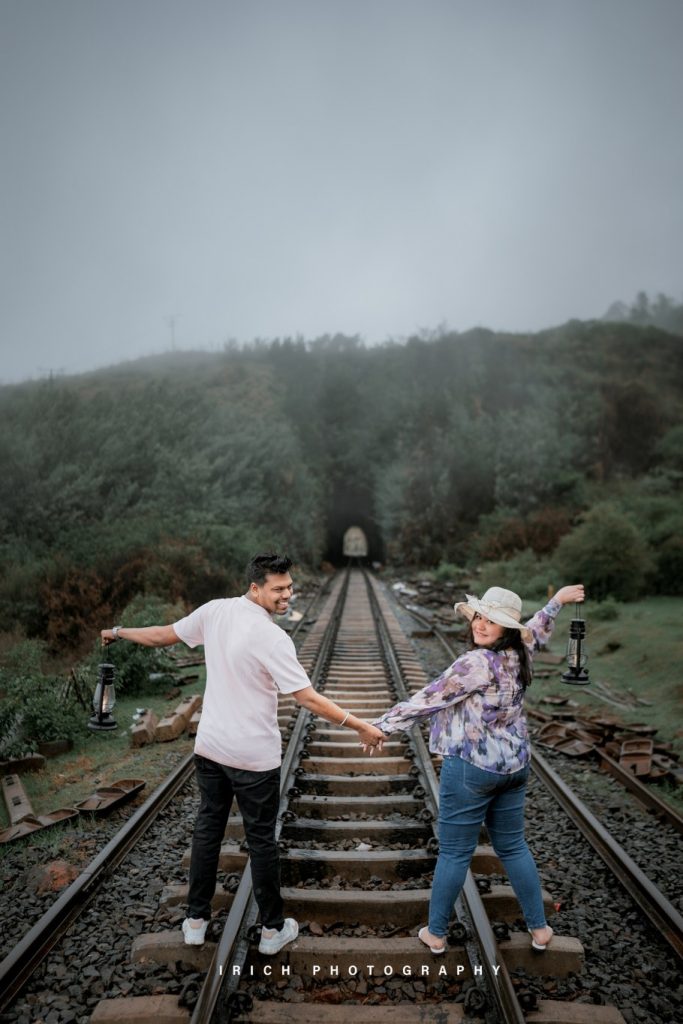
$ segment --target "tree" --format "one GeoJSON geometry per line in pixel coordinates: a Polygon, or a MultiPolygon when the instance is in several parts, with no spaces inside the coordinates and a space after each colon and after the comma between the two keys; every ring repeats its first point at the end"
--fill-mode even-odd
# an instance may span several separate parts
{"type": "Polygon", "coordinates": [[[630,311],[630,317],[633,322],[644,325],[651,322],[651,312],[649,299],[646,291],[639,291],[630,311]]]}
{"type": "Polygon", "coordinates": [[[620,600],[633,600],[645,592],[649,575],[654,568],[651,552],[633,521],[612,503],[604,502],[595,506],[583,516],[581,522],[561,540],[556,551],[555,560],[560,576],[575,579],[584,583],[588,597],[592,600],[601,600],[610,596],[620,600]]]}

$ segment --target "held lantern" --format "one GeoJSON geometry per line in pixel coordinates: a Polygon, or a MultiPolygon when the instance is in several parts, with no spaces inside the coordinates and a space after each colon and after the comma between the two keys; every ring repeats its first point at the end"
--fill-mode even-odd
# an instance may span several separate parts
{"type": "Polygon", "coordinates": [[[562,675],[562,681],[569,684],[578,685],[587,685],[589,681],[589,674],[585,667],[587,659],[587,652],[585,640],[586,634],[586,625],[584,620],[579,617],[578,603],[575,607],[575,617],[570,621],[569,636],[566,655],[568,668],[562,675]]]}

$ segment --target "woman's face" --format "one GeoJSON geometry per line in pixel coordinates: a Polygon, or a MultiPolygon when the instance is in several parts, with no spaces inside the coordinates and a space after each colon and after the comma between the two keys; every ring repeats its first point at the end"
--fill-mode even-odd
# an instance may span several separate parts
{"type": "Polygon", "coordinates": [[[493,644],[502,637],[505,631],[504,627],[491,621],[479,613],[475,613],[471,622],[473,636],[475,644],[481,646],[489,646],[493,644]]]}

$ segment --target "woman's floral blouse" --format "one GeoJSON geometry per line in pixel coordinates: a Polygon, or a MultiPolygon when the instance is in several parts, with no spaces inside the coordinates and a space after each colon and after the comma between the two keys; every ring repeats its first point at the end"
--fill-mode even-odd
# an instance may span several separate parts
{"type": "MultiPolygon", "coordinates": [[[[430,751],[445,756],[457,756],[485,770],[503,774],[514,772],[529,764],[530,752],[527,726],[523,705],[524,691],[519,676],[519,656],[512,648],[498,653],[480,646],[462,655],[437,678],[406,701],[397,704],[374,723],[386,734],[407,730],[422,718],[430,717],[430,751]]],[[[552,600],[526,623],[534,639],[527,644],[530,654],[550,639],[561,604],[552,600]]]]}

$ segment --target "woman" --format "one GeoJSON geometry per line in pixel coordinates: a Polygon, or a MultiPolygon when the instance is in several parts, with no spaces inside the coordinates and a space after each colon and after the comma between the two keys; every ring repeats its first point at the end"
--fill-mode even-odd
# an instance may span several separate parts
{"type": "Polygon", "coordinates": [[[453,663],[442,675],[404,702],[395,705],[375,723],[386,735],[407,729],[430,716],[430,751],[443,756],[440,780],[439,851],[432,887],[428,925],[419,930],[419,938],[435,955],[445,953],[445,938],[453,906],[461,889],[484,821],[497,856],[501,859],[519,901],[535,950],[544,951],[554,934],[545,919],[540,882],[536,866],[524,837],[524,800],[531,753],[523,704],[525,691],[531,680],[531,654],[552,635],[555,617],[565,603],[584,601],[584,586],[574,585],[561,588],[541,611],[523,625],[521,621],[522,602],[516,593],[500,588],[490,588],[481,599],[469,596],[454,609],[470,621],[470,649],[453,663]]]}

